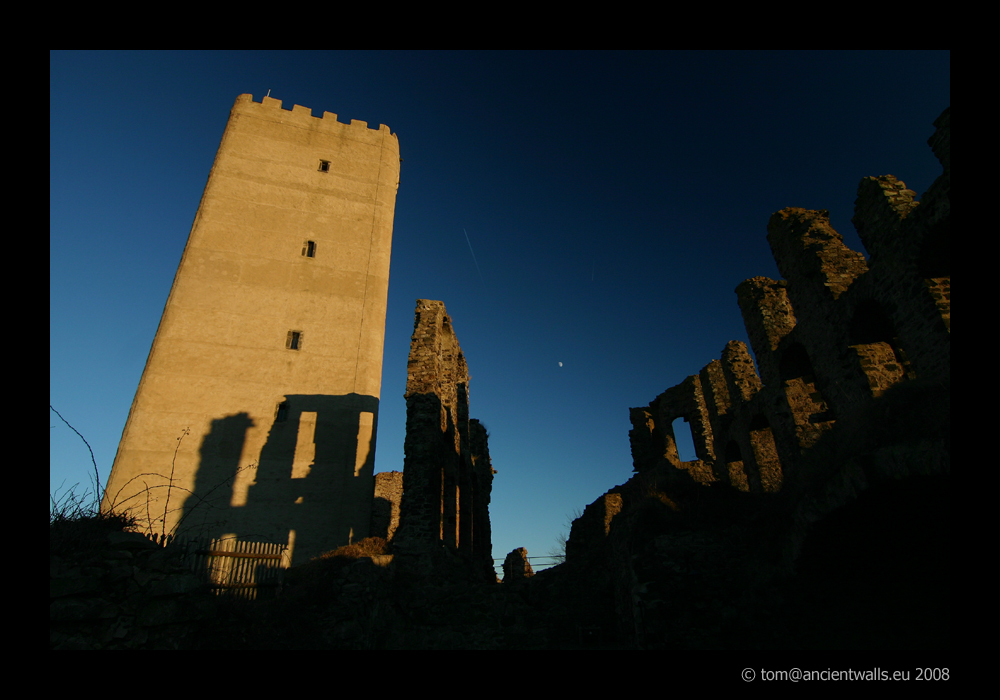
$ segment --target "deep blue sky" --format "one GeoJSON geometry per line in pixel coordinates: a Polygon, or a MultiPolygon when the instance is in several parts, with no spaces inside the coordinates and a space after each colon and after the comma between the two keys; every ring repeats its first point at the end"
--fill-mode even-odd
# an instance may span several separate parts
{"type": "MultiPolygon", "coordinates": [[[[50,402],[88,439],[105,480],[233,101],[240,94],[265,95],[350,119],[386,124],[398,135],[403,162],[396,205],[376,471],[402,469],[407,357],[416,298],[444,300],[471,372],[471,414],[487,425],[496,476],[491,510],[495,558],[521,545],[534,557],[550,552],[573,514],[631,475],[628,408],[643,405],[714,359],[729,339],[747,340],[733,289],[748,276],[779,277],[765,238],[770,213],[787,206],[830,209],[832,224],[856,250],[864,251],[850,223],[857,184],[866,175],[894,174],[921,195],[941,170],[926,144],[935,118],[951,103],[949,52],[654,52],[614,53],[262,52],[53,52],[50,60],[50,402]]],[[[83,443],[50,411],[50,490],[88,481],[92,466],[83,443]]]]}

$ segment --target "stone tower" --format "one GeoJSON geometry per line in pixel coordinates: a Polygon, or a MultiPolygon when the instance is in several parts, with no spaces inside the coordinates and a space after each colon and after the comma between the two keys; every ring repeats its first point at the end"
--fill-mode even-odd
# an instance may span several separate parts
{"type": "Polygon", "coordinates": [[[307,107],[282,108],[279,100],[264,97],[258,104],[247,93],[236,98],[125,426],[104,499],[104,509],[130,510],[147,529],[200,539],[223,537],[290,545],[294,563],[367,536],[373,489],[373,468],[381,376],[393,216],[400,166],[397,137],[385,125],[370,130],[365,122],[340,123],[331,112],[315,118],[307,107]]]}

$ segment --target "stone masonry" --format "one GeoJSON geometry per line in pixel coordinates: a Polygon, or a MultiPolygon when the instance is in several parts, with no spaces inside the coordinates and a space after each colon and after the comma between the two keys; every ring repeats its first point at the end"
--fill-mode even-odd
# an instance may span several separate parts
{"type": "Polygon", "coordinates": [[[928,141],[944,170],[917,203],[914,192],[894,176],[865,177],[858,187],[853,220],[870,259],[848,248],[825,212],[790,207],[771,215],[767,237],[783,280],[755,277],[738,284],[736,293],[755,360],[745,342],[730,341],[717,359],[644,406],[630,409],[634,477],[592,502],[574,522],[566,546],[566,579],[545,599],[548,571],[530,580],[539,607],[577,596],[576,608],[586,624],[639,649],[950,648],[950,150],[950,109],[935,120],[936,133],[928,141]],[[678,417],[690,426],[696,456],[688,462],[680,459],[673,429],[678,417]]]}
{"type": "Polygon", "coordinates": [[[950,107],[935,121],[936,133],[928,141],[944,170],[918,203],[904,183],[891,175],[864,178],[859,185],[853,221],[871,260],[845,246],[841,235],[830,226],[828,211],[787,208],[773,214],[768,225],[768,239],[783,281],[757,277],[744,281],[735,290],[759,370],[759,376],[747,347],[738,340],[728,343],[721,357],[643,407],[631,409],[631,444],[635,471],[642,473],[667,462],[702,483],[725,481],[746,492],[776,492],[801,463],[803,454],[841,417],[854,414],[893,385],[910,380],[943,383],[950,381],[950,147],[950,107]],[[671,422],[680,416],[690,424],[697,460],[682,462],[678,456],[671,422]]]}
{"type": "Polygon", "coordinates": [[[513,550],[507,554],[502,567],[503,571],[503,582],[509,584],[519,580],[534,576],[534,572],[530,564],[526,548],[521,547],[513,550]]]}
{"type": "Polygon", "coordinates": [[[375,474],[375,487],[370,530],[370,536],[391,540],[399,524],[399,512],[403,487],[403,472],[392,471],[375,474]]]}
{"type": "Polygon", "coordinates": [[[105,493],[104,512],[129,512],[146,532],[206,542],[217,538],[287,546],[294,564],[368,536],[394,211],[401,162],[397,137],[384,125],[372,129],[363,121],[341,122],[333,112],[314,117],[311,109],[265,96],[256,102],[247,93],[235,99],[126,423],[105,493]]]}
{"type": "Polygon", "coordinates": [[[484,567],[492,574],[492,549],[488,508],[494,471],[489,456],[486,431],[479,421],[469,418],[469,375],[466,363],[443,303],[439,301],[418,300],[408,365],[408,378],[405,396],[407,404],[407,423],[404,451],[403,491],[398,528],[393,539],[395,551],[402,554],[426,551],[443,546],[484,567]]]}

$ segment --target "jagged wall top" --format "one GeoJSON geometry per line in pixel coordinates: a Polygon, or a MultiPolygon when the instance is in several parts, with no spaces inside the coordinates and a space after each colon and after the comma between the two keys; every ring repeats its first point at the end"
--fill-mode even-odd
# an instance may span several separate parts
{"type": "Polygon", "coordinates": [[[372,135],[379,132],[387,132],[390,137],[397,139],[396,134],[392,133],[387,125],[382,124],[376,129],[369,128],[366,121],[353,120],[348,124],[337,120],[338,114],[326,112],[320,117],[313,116],[312,109],[295,104],[291,110],[282,108],[282,100],[266,96],[262,98],[261,102],[254,102],[252,94],[241,94],[236,99],[233,110],[257,110],[262,112],[266,111],[286,121],[293,122],[297,121],[309,128],[330,131],[348,129],[356,130],[359,134],[372,135]]]}
{"type": "Polygon", "coordinates": [[[773,214],[768,224],[768,241],[784,281],[758,277],[743,281],[735,291],[761,373],[755,373],[753,357],[741,342],[728,343],[721,358],[659,396],[649,406],[630,409],[632,450],[635,469],[642,472],[666,463],[688,472],[696,481],[727,480],[737,488],[776,491],[785,476],[804,464],[804,454],[844,415],[854,420],[890,388],[903,381],[922,380],[910,387],[948,386],[950,379],[950,110],[946,110],[934,123],[938,130],[929,141],[944,169],[918,203],[903,181],[889,175],[861,179],[853,221],[872,261],[844,245],[843,238],[830,224],[828,211],[789,207],[773,214]],[[677,417],[689,421],[698,461],[679,461],[672,424],[677,417]],[[691,465],[712,462],[705,480],[691,465]]]}
{"type": "Polygon", "coordinates": [[[421,394],[436,394],[445,406],[456,409],[458,405],[456,386],[460,384],[468,391],[469,375],[467,364],[456,337],[450,318],[442,301],[418,299],[416,305],[414,329],[411,339],[411,351],[408,359],[406,397],[421,394]]]}

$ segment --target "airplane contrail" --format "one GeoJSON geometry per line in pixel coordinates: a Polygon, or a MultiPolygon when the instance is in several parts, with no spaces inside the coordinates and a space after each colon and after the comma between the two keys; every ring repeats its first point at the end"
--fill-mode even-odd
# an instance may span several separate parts
{"type": "Polygon", "coordinates": [[[482,283],[486,290],[486,284],[480,269],[469,238],[467,232],[465,228],[462,229],[464,233],[468,244],[476,267],[482,283]]]}

